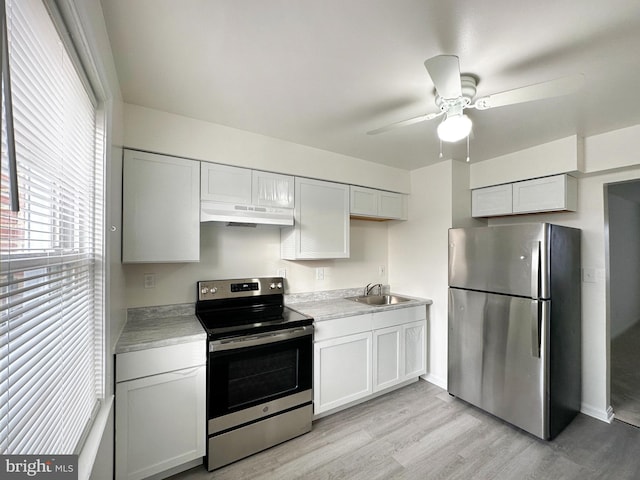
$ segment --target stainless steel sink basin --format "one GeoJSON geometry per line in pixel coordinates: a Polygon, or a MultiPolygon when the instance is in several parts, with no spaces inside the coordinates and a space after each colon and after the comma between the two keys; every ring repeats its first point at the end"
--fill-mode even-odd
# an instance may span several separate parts
{"type": "Polygon", "coordinates": [[[371,305],[390,305],[402,303],[410,301],[411,299],[399,296],[393,295],[370,295],[366,296],[347,297],[346,299],[354,301],[360,303],[371,305]]]}

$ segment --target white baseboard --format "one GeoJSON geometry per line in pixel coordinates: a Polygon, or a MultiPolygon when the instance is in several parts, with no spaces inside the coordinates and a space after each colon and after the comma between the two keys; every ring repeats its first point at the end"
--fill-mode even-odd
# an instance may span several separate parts
{"type": "Polygon", "coordinates": [[[615,415],[611,406],[604,410],[584,403],[582,403],[580,411],[584,414],[605,422],[610,423],[613,421],[615,415]]]}
{"type": "Polygon", "coordinates": [[[445,390],[447,390],[447,382],[446,378],[444,378],[428,373],[419,377],[445,390]]]}

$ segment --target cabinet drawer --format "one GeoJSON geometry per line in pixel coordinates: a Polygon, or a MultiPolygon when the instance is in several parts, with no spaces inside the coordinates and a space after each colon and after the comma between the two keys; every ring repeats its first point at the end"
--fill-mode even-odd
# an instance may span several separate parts
{"type": "Polygon", "coordinates": [[[409,307],[377,312],[373,315],[372,328],[377,329],[384,328],[397,325],[426,319],[426,306],[417,306],[415,307],[409,307]]]}
{"type": "Polygon", "coordinates": [[[337,318],[335,319],[315,322],[314,327],[314,341],[320,341],[332,338],[359,333],[372,331],[372,314],[364,314],[355,316],[337,318]]]}
{"type": "Polygon", "coordinates": [[[116,355],[116,382],[120,382],[157,374],[206,364],[206,340],[185,343],[129,352],[116,355]]]}

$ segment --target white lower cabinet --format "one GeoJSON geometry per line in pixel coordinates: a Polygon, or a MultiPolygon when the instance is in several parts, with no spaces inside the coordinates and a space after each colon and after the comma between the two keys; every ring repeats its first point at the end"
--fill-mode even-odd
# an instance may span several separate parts
{"type": "Polygon", "coordinates": [[[332,339],[315,343],[314,348],[314,386],[321,386],[314,389],[314,413],[320,413],[368,396],[372,393],[371,372],[371,352],[372,338],[371,331],[332,339]]]}
{"type": "Polygon", "coordinates": [[[402,378],[403,380],[422,375],[426,373],[426,320],[423,320],[403,325],[402,329],[403,363],[402,361],[403,369],[402,378]]]}
{"type": "Polygon", "coordinates": [[[116,362],[121,359],[120,366],[116,366],[115,479],[136,480],[159,474],[205,456],[206,426],[206,391],[205,341],[192,344],[183,344],[179,348],[163,347],[116,355],[116,362]],[[175,361],[176,370],[159,372],[154,366],[177,354],[182,356],[175,361]]]}
{"type": "Polygon", "coordinates": [[[396,384],[400,382],[402,378],[402,361],[401,350],[402,326],[396,326],[373,331],[373,357],[374,361],[373,374],[373,391],[379,391],[396,384]]]}
{"type": "Polygon", "coordinates": [[[426,345],[425,341],[426,319],[420,321],[374,330],[373,335],[374,346],[373,351],[373,391],[376,392],[419,376],[426,373],[426,345]]]}
{"type": "Polygon", "coordinates": [[[422,305],[324,321],[316,322],[314,353],[314,414],[318,415],[359,400],[367,399],[375,393],[397,385],[426,373],[426,308],[422,305]]]}

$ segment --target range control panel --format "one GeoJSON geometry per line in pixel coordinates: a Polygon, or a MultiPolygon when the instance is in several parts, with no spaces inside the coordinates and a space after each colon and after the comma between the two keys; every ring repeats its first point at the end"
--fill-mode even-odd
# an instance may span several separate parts
{"type": "Polygon", "coordinates": [[[215,300],[219,299],[276,294],[284,294],[284,281],[283,277],[265,277],[261,278],[241,279],[216,280],[202,281],[197,282],[198,301],[215,300]]]}

